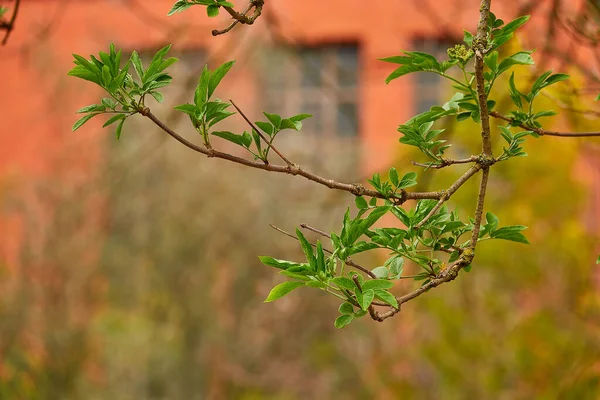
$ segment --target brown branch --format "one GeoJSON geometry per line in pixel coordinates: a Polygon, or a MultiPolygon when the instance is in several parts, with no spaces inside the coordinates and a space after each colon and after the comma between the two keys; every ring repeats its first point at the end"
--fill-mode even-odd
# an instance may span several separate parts
{"type": "Polygon", "coordinates": [[[410,192],[402,191],[399,195],[389,198],[374,190],[368,189],[360,184],[353,184],[338,182],[332,179],[328,179],[309,172],[296,165],[287,166],[261,163],[249,160],[212,149],[208,149],[197,145],[189,141],[178,134],[167,126],[154,115],[147,107],[140,111],[140,114],[148,118],[164,131],[176,140],[185,146],[210,158],[219,158],[250,167],[267,171],[297,175],[332,189],[342,190],[353,194],[356,196],[367,196],[390,200],[397,204],[402,204],[408,200],[433,199],[439,199],[443,191],[433,192],[410,192]]]}
{"type": "Polygon", "coordinates": [[[461,269],[470,264],[473,258],[473,253],[465,251],[465,253],[437,277],[431,279],[430,281],[419,288],[403,296],[396,298],[399,305],[398,309],[391,307],[391,309],[384,313],[377,313],[378,321],[382,322],[384,320],[393,316],[400,311],[401,305],[416,298],[430,290],[446,282],[454,280],[461,269]]]}
{"type": "Polygon", "coordinates": [[[463,164],[476,162],[480,158],[477,156],[473,156],[463,159],[444,159],[442,158],[440,162],[436,164],[432,162],[430,163],[425,163],[425,164],[412,161],[413,165],[427,168],[438,169],[444,168],[451,165],[459,164],[463,164]]]}
{"type": "Polygon", "coordinates": [[[469,247],[474,250],[478,240],[479,236],[480,229],[481,223],[483,216],[484,204],[487,186],[489,175],[489,167],[485,166],[483,169],[478,196],[475,216],[474,221],[474,225],[471,240],[469,247]]]}
{"type": "Polygon", "coordinates": [[[300,227],[301,227],[308,230],[330,239],[331,239],[331,236],[327,233],[316,228],[314,228],[304,223],[300,223],[300,227]]]}
{"type": "Polygon", "coordinates": [[[473,233],[470,245],[470,249],[474,252],[478,237],[483,216],[485,197],[489,174],[489,168],[494,162],[492,151],[489,112],[487,105],[487,97],[485,88],[484,71],[484,54],[487,47],[487,36],[489,17],[491,4],[491,0],[482,0],[480,7],[480,19],[478,24],[476,36],[474,40],[476,90],[477,90],[481,121],[482,153],[478,164],[483,170],[475,212],[473,233]]]}
{"type": "MultiPolygon", "coordinates": [[[[266,138],[262,132],[252,123],[235,103],[230,99],[231,103],[238,112],[249,125],[251,129],[255,130],[260,137],[264,140],[269,149],[270,147],[289,167],[294,165],[281,153],[276,149],[272,143],[272,140],[270,141],[266,138]]],[[[267,163],[268,163],[268,160],[263,160],[267,163]]]]}
{"type": "Polygon", "coordinates": [[[519,122],[516,122],[513,118],[507,117],[494,111],[489,114],[496,118],[501,119],[510,123],[511,125],[519,127],[526,130],[531,131],[541,136],[571,137],[600,137],[600,132],[565,132],[549,131],[539,128],[531,127],[519,122]]]}
{"type": "Polygon", "coordinates": [[[16,0],[13,13],[10,21],[9,22],[0,24],[0,29],[2,29],[6,30],[6,33],[3,39],[2,43],[3,47],[7,42],[10,35],[14,27],[20,4],[20,0],[16,0]]]}
{"type": "MultiPolygon", "coordinates": [[[[345,262],[346,264],[351,266],[357,269],[366,274],[373,279],[377,279],[377,277],[370,271],[366,268],[356,263],[349,258],[345,262]]],[[[309,227],[305,224],[299,225],[304,228],[323,235],[324,236],[330,238],[330,235],[315,228],[309,227]]],[[[272,224],[270,224],[271,227],[279,232],[284,234],[294,239],[299,240],[297,237],[272,224]]],[[[333,254],[333,252],[328,249],[324,248],[323,247],[323,251],[329,254],[333,254]]],[[[316,244],[311,243],[312,246],[316,248],[316,244]]]]}
{"type": "Polygon", "coordinates": [[[414,227],[417,229],[421,228],[442,206],[461,186],[481,169],[481,164],[477,163],[479,164],[474,165],[468,170],[443,193],[435,207],[414,227]]]}
{"type": "Polygon", "coordinates": [[[262,13],[262,8],[264,4],[264,0],[251,0],[246,8],[243,12],[239,13],[232,8],[227,6],[223,7],[232,17],[234,20],[229,26],[221,30],[216,29],[212,31],[212,35],[215,36],[227,33],[228,32],[239,23],[248,25],[252,25],[255,21],[262,13]],[[254,7],[254,13],[252,16],[248,16],[247,13],[254,7]]]}
{"type": "Polygon", "coordinates": [[[487,36],[489,13],[490,15],[491,0],[482,0],[480,7],[480,17],[477,29],[476,35],[473,41],[473,49],[475,53],[475,70],[476,88],[478,96],[478,100],[480,111],[481,124],[482,148],[483,155],[492,158],[491,134],[489,120],[489,112],[487,104],[487,97],[485,87],[485,81],[483,73],[484,67],[484,58],[487,45],[487,36]]]}

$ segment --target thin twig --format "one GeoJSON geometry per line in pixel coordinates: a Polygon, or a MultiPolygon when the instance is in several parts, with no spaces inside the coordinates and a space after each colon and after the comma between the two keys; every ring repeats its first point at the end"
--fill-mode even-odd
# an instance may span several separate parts
{"type": "Polygon", "coordinates": [[[483,215],[484,204],[487,186],[489,175],[489,167],[483,168],[479,191],[478,196],[475,216],[473,230],[471,240],[469,247],[474,250],[478,240],[479,236],[480,228],[483,215]]]}
{"type": "MultiPolygon", "coordinates": [[[[377,279],[376,275],[370,271],[366,268],[356,263],[349,258],[347,258],[345,262],[346,264],[351,266],[357,269],[366,274],[373,279],[377,279]]],[[[297,240],[300,240],[295,236],[287,232],[282,229],[277,227],[274,225],[270,224],[271,227],[277,231],[297,240]]],[[[302,226],[306,224],[301,224],[301,228],[302,227],[311,230],[321,232],[324,234],[322,235],[330,238],[329,235],[321,231],[319,231],[314,228],[310,228],[306,226],[302,226]]],[[[323,251],[329,254],[334,254],[331,250],[324,248],[323,247],[323,251]]],[[[310,244],[314,247],[316,247],[316,244],[310,244]]]]}
{"type": "Polygon", "coordinates": [[[412,162],[413,165],[428,168],[435,169],[439,169],[444,168],[451,165],[477,162],[479,158],[478,156],[472,156],[465,159],[441,159],[440,163],[425,163],[425,164],[413,161],[412,162]]]}
{"type": "Polygon", "coordinates": [[[239,13],[232,8],[227,6],[223,7],[232,17],[234,20],[229,26],[224,29],[220,30],[216,29],[212,31],[212,35],[215,36],[227,33],[228,32],[239,23],[243,24],[252,25],[257,18],[261,15],[264,2],[264,0],[251,0],[245,10],[241,13],[239,13]],[[247,13],[253,8],[255,9],[253,16],[247,16],[247,13]]]}
{"type": "Polygon", "coordinates": [[[494,111],[489,114],[496,118],[501,119],[508,122],[512,125],[517,126],[523,129],[534,132],[541,136],[573,137],[600,137],[600,132],[566,132],[548,131],[541,128],[537,128],[528,126],[522,123],[516,122],[513,118],[507,117],[494,111]]]}
{"type": "Polygon", "coordinates": [[[16,0],[13,13],[11,19],[8,23],[5,23],[0,25],[0,29],[5,29],[6,33],[2,43],[3,47],[6,44],[11,33],[14,28],[15,23],[17,15],[19,10],[20,0],[16,0]]]}
{"type": "Polygon", "coordinates": [[[476,164],[471,167],[444,192],[443,196],[441,196],[437,204],[432,209],[415,227],[417,229],[421,228],[442,206],[459,188],[482,168],[480,164],[476,164]]]}
{"type": "Polygon", "coordinates": [[[140,110],[140,114],[148,118],[159,127],[176,140],[190,149],[205,155],[210,158],[218,158],[253,168],[274,172],[301,176],[309,180],[330,188],[345,191],[351,193],[356,196],[366,196],[392,200],[396,204],[402,204],[408,200],[433,199],[439,199],[441,195],[441,191],[435,192],[410,192],[402,191],[399,195],[389,198],[374,190],[368,189],[360,184],[354,184],[344,183],[322,177],[309,172],[296,165],[288,166],[261,163],[249,160],[212,149],[207,149],[191,142],[181,136],[167,126],[147,108],[140,110]]]}
{"type": "Polygon", "coordinates": [[[331,239],[331,236],[327,233],[316,228],[310,226],[304,223],[300,223],[300,226],[305,229],[309,230],[320,235],[328,238],[331,239]]]}
{"type": "MultiPolygon", "coordinates": [[[[259,136],[264,140],[268,147],[270,147],[278,155],[279,155],[282,160],[289,166],[293,166],[293,164],[281,153],[275,148],[272,144],[263,134],[246,116],[236,104],[230,99],[231,103],[238,112],[249,125],[252,129],[256,131],[259,136]]],[[[268,164],[268,159],[264,161],[268,164]]]]}

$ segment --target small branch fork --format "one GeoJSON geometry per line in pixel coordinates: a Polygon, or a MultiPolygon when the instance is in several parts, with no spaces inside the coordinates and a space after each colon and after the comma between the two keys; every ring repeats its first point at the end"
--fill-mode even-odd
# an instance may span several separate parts
{"type": "MultiPolygon", "coordinates": [[[[254,131],[258,132],[257,133],[266,144],[270,148],[286,163],[289,168],[295,166],[280,152],[275,147],[272,143],[272,141],[269,141],[264,135],[261,130],[260,130],[253,124],[236,104],[231,99],[230,102],[242,117],[254,131]]],[[[263,161],[268,164],[267,160],[263,161]]]]}
{"type": "Polygon", "coordinates": [[[0,19],[0,30],[5,30],[6,32],[2,42],[3,47],[7,42],[10,35],[13,29],[14,29],[15,23],[19,9],[20,4],[20,0],[16,0],[15,3],[14,8],[11,19],[7,22],[2,19],[0,19]]]}
{"type": "Polygon", "coordinates": [[[498,119],[501,119],[509,123],[514,126],[517,126],[528,131],[532,131],[541,136],[573,137],[600,137],[600,132],[564,132],[548,131],[540,128],[536,128],[528,126],[524,124],[515,122],[515,120],[511,118],[498,113],[498,112],[493,111],[488,114],[498,119]]]}
{"type": "Polygon", "coordinates": [[[261,14],[264,3],[264,0],[251,0],[248,5],[244,11],[240,13],[230,7],[222,7],[230,14],[234,21],[227,27],[221,30],[216,29],[212,31],[212,35],[216,36],[224,34],[228,32],[239,23],[248,25],[252,25],[255,21],[261,14]],[[250,16],[248,14],[254,8],[254,14],[250,16]]]}

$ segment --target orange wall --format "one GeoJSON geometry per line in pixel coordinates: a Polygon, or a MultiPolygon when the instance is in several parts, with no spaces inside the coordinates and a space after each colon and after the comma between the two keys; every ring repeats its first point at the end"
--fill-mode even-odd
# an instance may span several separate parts
{"type": "MultiPolygon", "coordinates": [[[[228,25],[227,16],[223,15],[216,19],[207,19],[201,6],[167,18],[166,13],[175,0],[117,1],[31,1],[23,0],[16,27],[7,45],[0,49],[0,72],[2,79],[0,102],[0,194],[7,181],[37,179],[58,174],[67,182],[83,181],[93,174],[102,157],[102,143],[110,132],[98,129],[101,121],[92,121],[74,134],[69,130],[76,117],[73,112],[81,106],[97,101],[100,93],[89,84],[65,76],[72,65],[71,53],[88,54],[107,49],[110,41],[125,49],[139,49],[158,46],[172,42],[176,48],[203,47],[219,61],[236,58],[239,63],[228,78],[234,85],[237,100],[247,106],[249,114],[260,112],[260,105],[252,100],[260,96],[260,89],[244,64],[252,55],[257,43],[269,37],[268,22],[275,18],[280,34],[294,42],[309,44],[356,41],[361,45],[360,100],[360,124],[365,171],[381,169],[393,159],[398,137],[396,126],[413,115],[411,79],[400,79],[387,86],[383,82],[394,66],[375,60],[379,57],[397,54],[408,47],[415,36],[443,35],[447,31],[462,38],[462,27],[474,31],[478,16],[478,1],[442,2],[433,9],[424,10],[420,1],[398,1],[366,2],[362,0],[278,0],[274,8],[267,2],[265,15],[252,27],[238,27],[227,35],[211,37],[210,30],[228,25]],[[432,23],[433,16],[437,13],[453,24],[432,23]]],[[[539,38],[549,1],[540,1],[532,21],[527,25],[528,39],[534,44],[539,38]]],[[[496,1],[492,6],[497,15],[508,21],[516,15],[518,2],[496,1]]]]}

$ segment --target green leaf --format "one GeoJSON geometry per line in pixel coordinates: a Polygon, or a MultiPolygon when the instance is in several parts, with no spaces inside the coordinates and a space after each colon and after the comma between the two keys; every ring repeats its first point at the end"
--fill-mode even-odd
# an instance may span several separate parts
{"type": "Polygon", "coordinates": [[[96,104],[92,104],[94,105],[90,105],[83,107],[76,111],[76,113],[81,113],[98,112],[102,112],[106,110],[106,105],[102,104],[103,105],[96,104]]]}
{"type": "Polygon", "coordinates": [[[374,224],[384,215],[390,210],[390,206],[382,206],[384,207],[379,207],[373,210],[365,219],[359,221],[352,221],[355,222],[351,224],[347,232],[347,236],[346,245],[350,246],[374,224]]]}
{"type": "Polygon", "coordinates": [[[522,109],[521,93],[516,87],[514,81],[514,72],[512,72],[510,77],[509,80],[509,91],[511,99],[516,106],[520,109],[522,109]]]}
{"type": "Polygon", "coordinates": [[[179,0],[174,4],[170,10],[167,15],[170,16],[174,14],[174,13],[181,12],[185,10],[193,5],[193,3],[188,3],[187,0],[179,0]]]}
{"type": "Polygon", "coordinates": [[[342,315],[335,319],[334,325],[337,329],[341,329],[343,328],[350,323],[354,319],[354,315],[342,315]]]}
{"type": "Polygon", "coordinates": [[[249,134],[244,135],[240,135],[227,131],[212,131],[211,134],[222,138],[231,142],[247,148],[251,145],[252,139],[249,134]]]}
{"type": "Polygon", "coordinates": [[[98,73],[93,72],[80,65],[78,65],[68,72],[68,75],[76,77],[101,85],[101,81],[98,73]]]}
{"type": "Polygon", "coordinates": [[[351,303],[347,302],[344,302],[339,306],[338,311],[343,315],[352,315],[354,312],[354,307],[351,303]]]}
{"type": "Polygon", "coordinates": [[[371,272],[378,278],[382,278],[384,279],[388,277],[389,275],[389,269],[384,266],[374,268],[371,272]]]}
{"type": "Polygon", "coordinates": [[[405,262],[404,258],[400,256],[396,256],[389,260],[390,278],[393,279],[399,279],[403,273],[403,269],[404,263],[405,262]]]}
{"type": "Polygon", "coordinates": [[[159,92],[153,91],[149,92],[149,93],[157,102],[162,103],[162,102],[164,99],[163,95],[159,92]]]}
{"type": "Polygon", "coordinates": [[[214,17],[218,16],[220,7],[217,5],[209,5],[207,8],[207,13],[208,17],[214,17]]]}
{"type": "Polygon", "coordinates": [[[295,122],[298,122],[308,118],[310,118],[314,115],[304,113],[303,114],[299,114],[291,117],[289,118],[288,119],[295,122]]]}
{"type": "Polygon", "coordinates": [[[120,139],[122,128],[126,119],[122,119],[119,123],[116,130],[115,135],[117,140],[120,139]]]}
{"type": "Polygon", "coordinates": [[[322,288],[327,288],[327,285],[324,283],[320,281],[316,280],[310,280],[304,285],[315,288],[319,288],[324,289],[322,288]]]}
{"type": "Polygon", "coordinates": [[[488,231],[490,232],[494,232],[498,226],[499,222],[499,219],[492,213],[487,211],[486,216],[487,226],[489,227],[488,231]]]}
{"type": "Polygon", "coordinates": [[[417,173],[413,172],[409,172],[403,176],[398,185],[396,185],[398,188],[403,189],[413,186],[417,184],[416,177],[417,177],[417,173]]]}
{"type": "Polygon", "coordinates": [[[282,119],[279,115],[275,114],[271,114],[264,112],[263,113],[274,127],[274,132],[278,131],[280,128],[282,119]]]}
{"type": "Polygon", "coordinates": [[[368,290],[361,292],[357,290],[355,293],[356,295],[357,300],[359,304],[363,310],[367,310],[373,300],[375,296],[375,294],[373,290],[368,290]]]}
{"type": "Polygon", "coordinates": [[[301,246],[309,264],[315,271],[317,266],[316,263],[316,259],[311,245],[299,229],[296,229],[296,233],[299,240],[301,244],[301,246]]]}
{"type": "Polygon", "coordinates": [[[519,225],[514,226],[509,226],[498,229],[490,234],[490,238],[491,237],[495,239],[500,239],[512,241],[526,244],[530,244],[529,243],[525,236],[519,231],[521,231],[527,228],[527,227],[519,225]]]}
{"type": "Polygon", "coordinates": [[[275,259],[275,258],[268,256],[259,256],[260,261],[264,264],[268,266],[274,267],[280,269],[285,270],[291,267],[298,267],[302,265],[300,264],[284,260],[275,259]]]}
{"type": "Polygon", "coordinates": [[[379,289],[388,289],[392,287],[393,287],[393,283],[388,280],[378,279],[374,279],[376,280],[367,280],[362,286],[363,291],[379,289]]]}
{"type": "Polygon", "coordinates": [[[398,308],[398,302],[396,298],[392,294],[385,290],[381,290],[379,289],[374,291],[375,293],[375,297],[384,302],[396,308],[398,308]]]}
{"type": "Polygon", "coordinates": [[[346,277],[337,277],[332,279],[331,279],[330,283],[331,282],[338,286],[340,288],[342,288],[354,291],[356,288],[354,281],[346,277]]]}
{"type": "Polygon", "coordinates": [[[301,286],[303,286],[306,284],[303,282],[289,281],[280,284],[274,287],[270,292],[268,296],[264,302],[270,302],[274,301],[283,297],[295,289],[301,286]]]}
{"type": "Polygon", "coordinates": [[[104,127],[108,126],[117,121],[127,118],[127,115],[125,114],[116,114],[106,121],[103,126],[104,127]]]}
{"type": "Polygon", "coordinates": [[[518,65],[533,65],[534,63],[529,51],[523,51],[514,54],[506,58],[501,61],[498,67],[497,73],[498,75],[509,69],[511,66],[518,65]]]}
{"type": "Polygon", "coordinates": [[[198,109],[202,109],[203,105],[207,102],[207,94],[210,76],[210,72],[205,64],[199,80],[199,82],[196,88],[194,96],[194,102],[198,108],[198,109]]]}
{"type": "Polygon", "coordinates": [[[365,200],[363,196],[359,196],[355,197],[355,203],[357,208],[362,210],[367,209],[369,207],[366,200],[365,200]]]}
{"type": "Polygon", "coordinates": [[[495,72],[498,66],[497,62],[498,60],[498,51],[492,51],[492,52],[486,55],[484,59],[484,61],[486,65],[490,70],[495,72]]]}
{"type": "Polygon", "coordinates": [[[317,272],[326,272],[326,266],[324,253],[323,248],[321,243],[317,240],[316,252],[317,254],[316,259],[316,263],[317,269],[316,267],[317,272]]]}
{"type": "Polygon", "coordinates": [[[75,123],[72,128],[73,133],[75,131],[88,121],[95,116],[101,114],[99,113],[92,113],[94,114],[89,114],[82,117],[78,120],[75,123]]]}
{"type": "Polygon", "coordinates": [[[310,277],[305,274],[301,273],[307,271],[296,272],[292,272],[289,270],[283,270],[279,272],[279,273],[284,276],[294,279],[300,280],[306,283],[310,281],[311,281],[310,277]]]}
{"type": "Polygon", "coordinates": [[[464,31],[464,36],[463,41],[470,47],[472,46],[473,36],[469,31],[465,30],[464,31]]]}
{"type": "Polygon", "coordinates": [[[391,181],[393,185],[397,187],[399,184],[399,177],[396,168],[392,167],[389,171],[390,181],[391,181]]]}
{"type": "Polygon", "coordinates": [[[191,116],[195,118],[198,109],[195,105],[189,104],[183,104],[175,107],[174,109],[182,112],[191,116]]]}
{"type": "Polygon", "coordinates": [[[595,99],[595,101],[599,101],[600,99],[600,93],[595,99]]]}
{"type": "Polygon", "coordinates": [[[526,15],[528,16],[523,16],[519,17],[505,25],[505,26],[501,28],[502,35],[512,34],[517,29],[524,24],[529,20],[530,16],[526,15]]]}
{"type": "Polygon", "coordinates": [[[221,81],[235,63],[235,61],[230,61],[221,65],[215,69],[212,73],[208,82],[208,98],[210,98],[221,81]]]}
{"type": "Polygon", "coordinates": [[[597,266],[599,263],[600,265],[600,255],[599,255],[596,261],[597,266]]]}

